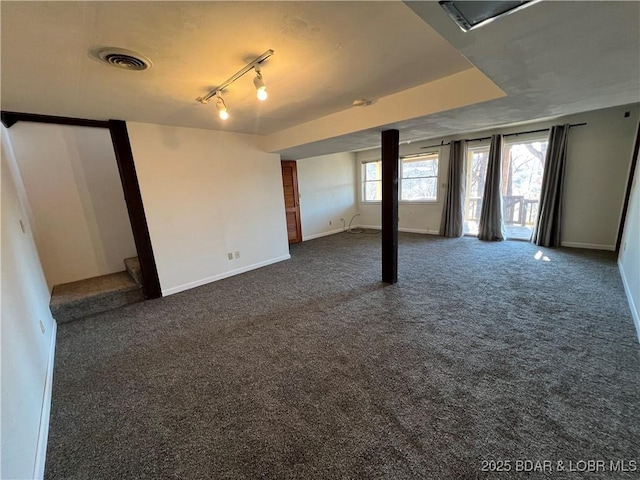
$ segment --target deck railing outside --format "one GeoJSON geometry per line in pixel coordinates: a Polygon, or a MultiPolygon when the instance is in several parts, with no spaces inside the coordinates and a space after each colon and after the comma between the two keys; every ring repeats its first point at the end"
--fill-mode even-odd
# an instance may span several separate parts
{"type": "MultiPolygon", "coordinates": [[[[504,216],[504,221],[506,225],[511,225],[533,227],[537,218],[539,199],[528,199],[523,196],[513,195],[511,196],[503,196],[504,216]]],[[[467,222],[473,222],[477,223],[479,221],[482,207],[482,197],[471,197],[468,202],[466,217],[467,222]]]]}

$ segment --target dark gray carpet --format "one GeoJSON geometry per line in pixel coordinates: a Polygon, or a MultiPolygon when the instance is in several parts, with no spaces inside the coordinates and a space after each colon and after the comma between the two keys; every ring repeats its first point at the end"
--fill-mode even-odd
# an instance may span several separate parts
{"type": "Polygon", "coordinates": [[[534,258],[539,248],[524,242],[485,243],[472,238],[452,239],[401,233],[398,285],[380,284],[380,235],[343,233],[293,246],[291,260],[163,299],[141,303],[59,327],[46,478],[99,479],[130,478],[249,479],[260,478],[429,479],[522,478],[639,478],[638,472],[611,472],[610,461],[640,462],[640,351],[613,253],[542,249],[549,261],[534,258]],[[553,461],[553,472],[531,474],[516,471],[518,460],[553,461]],[[593,473],[567,472],[587,460],[604,460],[606,469],[593,473]],[[509,473],[482,472],[483,461],[509,461],[509,473]]]}

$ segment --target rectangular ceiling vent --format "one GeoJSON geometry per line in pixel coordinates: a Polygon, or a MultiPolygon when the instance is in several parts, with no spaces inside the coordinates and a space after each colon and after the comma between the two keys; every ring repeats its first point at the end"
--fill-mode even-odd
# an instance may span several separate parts
{"type": "Polygon", "coordinates": [[[442,7],[464,32],[481,27],[497,18],[514,12],[522,9],[540,0],[504,1],[477,1],[451,0],[449,1],[438,1],[442,7]]]}

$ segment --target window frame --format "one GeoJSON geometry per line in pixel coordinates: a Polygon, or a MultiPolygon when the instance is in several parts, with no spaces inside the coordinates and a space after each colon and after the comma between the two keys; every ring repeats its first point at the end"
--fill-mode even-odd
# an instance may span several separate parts
{"type": "MultiPolygon", "coordinates": [[[[440,164],[442,153],[442,147],[436,147],[424,152],[400,156],[398,160],[399,175],[398,178],[398,200],[399,204],[436,204],[440,202],[440,164]],[[424,178],[435,178],[436,182],[436,195],[434,199],[402,200],[402,185],[404,178],[402,174],[403,160],[414,160],[435,155],[436,155],[436,164],[437,172],[435,176],[421,177],[407,177],[407,179],[424,178]]],[[[364,204],[380,204],[382,200],[366,200],[366,184],[376,182],[382,183],[382,177],[380,174],[380,180],[367,180],[365,165],[371,163],[379,163],[381,172],[382,161],[378,157],[377,159],[363,160],[360,161],[360,170],[359,174],[360,184],[360,202],[364,204]]]]}
{"type": "Polygon", "coordinates": [[[371,160],[364,160],[360,162],[360,197],[361,203],[370,204],[380,204],[382,200],[366,200],[366,184],[369,183],[379,182],[381,189],[382,181],[382,163],[381,159],[373,159],[371,160]],[[380,163],[380,180],[366,180],[366,170],[365,165],[371,163],[380,163]]]}
{"type": "Polygon", "coordinates": [[[440,199],[440,187],[439,183],[440,171],[441,148],[437,147],[418,154],[401,156],[399,160],[399,186],[398,191],[399,199],[399,203],[408,204],[431,204],[438,203],[440,199]],[[403,186],[403,180],[421,179],[422,178],[435,178],[435,198],[424,198],[412,200],[404,199],[402,198],[403,186]],[[428,157],[436,155],[436,176],[408,177],[403,177],[403,165],[405,160],[414,161],[428,157]]]}
{"type": "MultiPolygon", "coordinates": [[[[475,144],[470,144],[470,141],[467,145],[467,149],[465,157],[465,197],[470,190],[470,181],[472,174],[472,167],[473,150],[482,150],[486,149],[488,155],[490,148],[490,141],[483,139],[482,141],[478,141],[472,142],[475,144]]],[[[485,178],[486,176],[486,170],[485,172],[485,178]]]]}

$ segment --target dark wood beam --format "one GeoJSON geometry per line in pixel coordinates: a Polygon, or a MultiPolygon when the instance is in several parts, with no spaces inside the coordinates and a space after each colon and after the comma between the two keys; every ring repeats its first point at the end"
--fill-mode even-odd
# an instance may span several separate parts
{"type": "Polygon", "coordinates": [[[397,283],[398,243],[398,183],[399,161],[399,130],[387,130],[382,132],[382,240],[382,281],[391,284],[397,283]]]}
{"type": "Polygon", "coordinates": [[[0,120],[5,127],[9,128],[15,124],[18,120],[14,115],[13,112],[0,111],[0,120]]]}
{"type": "Polygon", "coordinates": [[[6,111],[0,111],[0,120],[5,127],[9,128],[19,121],[54,124],[78,126],[102,128],[109,128],[109,122],[105,121],[55,116],[6,111]]]}
{"type": "Polygon", "coordinates": [[[146,297],[151,299],[162,297],[161,288],[149,233],[131,147],[126,122],[118,120],[109,120],[108,124],[114,147],[115,155],[123,188],[126,203],[143,278],[143,286],[146,297]]]}

